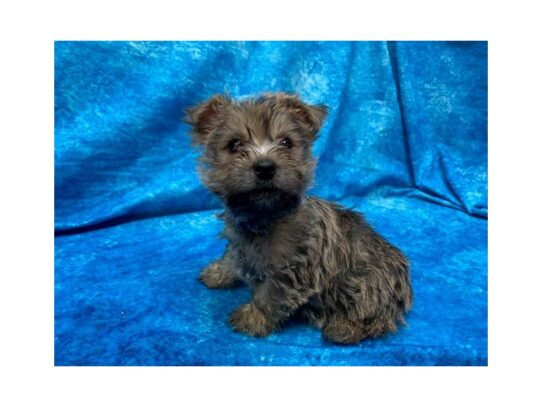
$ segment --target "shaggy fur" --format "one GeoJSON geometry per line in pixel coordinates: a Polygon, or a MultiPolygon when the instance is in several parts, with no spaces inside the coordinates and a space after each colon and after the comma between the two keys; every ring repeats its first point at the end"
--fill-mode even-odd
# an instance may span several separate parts
{"type": "Polygon", "coordinates": [[[311,183],[315,165],[311,147],[327,113],[326,107],[307,105],[294,95],[275,93],[240,102],[218,95],[188,111],[186,121],[193,126],[193,141],[204,147],[200,174],[205,185],[222,199],[225,205],[224,219],[225,225],[224,236],[230,241],[222,258],[208,266],[200,275],[201,281],[209,288],[234,287],[239,281],[248,284],[253,292],[252,301],[231,313],[230,322],[234,330],[261,338],[278,329],[283,322],[295,314],[302,316],[321,329],[328,340],[339,343],[356,343],[368,337],[376,337],[395,330],[411,306],[412,297],[406,258],[368,225],[360,214],[324,200],[304,196],[311,183]]]}

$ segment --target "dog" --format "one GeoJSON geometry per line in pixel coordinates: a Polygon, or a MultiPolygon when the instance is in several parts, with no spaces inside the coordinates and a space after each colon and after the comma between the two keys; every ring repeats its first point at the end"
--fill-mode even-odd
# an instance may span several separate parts
{"type": "Polygon", "coordinates": [[[193,144],[202,147],[199,170],[200,177],[207,188],[219,197],[226,208],[222,216],[225,226],[223,233],[228,242],[224,255],[203,270],[198,278],[209,288],[234,287],[242,281],[252,289],[252,300],[230,314],[229,321],[235,331],[257,337],[264,337],[280,328],[282,323],[297,315],[322,330],[324,338],[334,343],[351,344],[396,331],[398,325],[405,323],[404,316],[411,307],[412,297],[408,261],[402,253],[371,228],[361,214],[325,200],[307,196],[306,191],[312,184],[316,161],[311,151],[313,143],[327,115],[327,108],[322,105],[308,105],[296,95],[278,92],[236,102],[226,95],[217,95],[186,111],[185,121],[190,125],[193,144]]]}

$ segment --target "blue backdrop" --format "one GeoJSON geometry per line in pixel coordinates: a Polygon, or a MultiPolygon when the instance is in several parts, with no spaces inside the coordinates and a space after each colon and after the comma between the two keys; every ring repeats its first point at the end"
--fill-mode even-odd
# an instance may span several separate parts
{"type": "Polygon", "coordinates": [[[56,42],[55,47],[55,364],[62,365],[487,365],[487,42],[56,42]],[[186,126],[181,121],[184,109],[220,91],[243,97],[274,90],[297,92],[308,102],[326,104],[331,112],[314,149],[319,161],[313,194],[363,211],[371,224],[410,258],[415,303],[407,319],[409,325],[393,335],[352,346],[326,344],[318,330],[306,325],[289,323],[279,332],[261,340],[234,333],[227,324],[227,313],[250,298],[248,289],[208,290],[196,280],[201,268],[221,254],[226,243],[218,239],[220,202],[204,189],[195,172],[197,152],[191,148],[186,126]]]}

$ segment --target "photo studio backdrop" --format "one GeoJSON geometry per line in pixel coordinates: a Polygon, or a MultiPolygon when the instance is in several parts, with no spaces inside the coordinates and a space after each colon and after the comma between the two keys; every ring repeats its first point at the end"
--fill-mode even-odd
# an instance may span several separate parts
{"type": "Polygon", "coordinates": [[[55,49],[55,363],[59,365],[487,365],[487,42],[56,42],[55,49]],[[338,346],[323,341],[320,331],[305,324],[287,323],[283,330],[262,340],[234,333],[227,324],[228,312],[250,299],[249,289],[209,290],[196,280],[201,268],[221,255],[226,243],[218,238],[220,202],[204,189],[195,172],[198,153],[190,144],[187,125],[182,122],[183,110],[218,93],[227,93],[237,99],[272,91],[296,92],[307,102],[329,106],[329,116],[314,147],[318,165],[312,194],[364,212],[369,223],[409,257],[415,304],[407,318],[408,325],[391,335],[352,346],[338,346]]]}

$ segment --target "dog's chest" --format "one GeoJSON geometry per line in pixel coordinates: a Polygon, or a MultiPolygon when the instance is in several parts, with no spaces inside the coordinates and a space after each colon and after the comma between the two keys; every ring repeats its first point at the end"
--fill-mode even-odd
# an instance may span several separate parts
{"type": "Polygon", "coordinates": [[[286,235],[278,231],[272,234],[247,238],[243,236],[235,235],[230,240],[232,253],[238,266],[238,271],[242,279],[250,283],[260,283],[264,281],[267,276],[271,275],[282,268],[287,267],[294,261],[298,252],[298,248],[301,243],[291,236],[286,235]]]}

